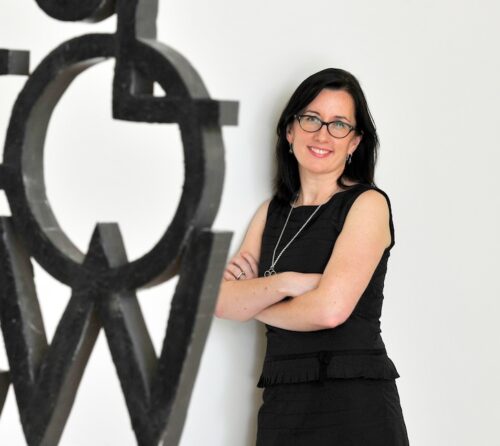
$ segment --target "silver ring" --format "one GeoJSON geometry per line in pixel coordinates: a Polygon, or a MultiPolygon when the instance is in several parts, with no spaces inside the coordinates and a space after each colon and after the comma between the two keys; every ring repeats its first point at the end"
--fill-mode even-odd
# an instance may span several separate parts
{"type": "Polygon", "coordinates": [[[241,271],[236,278],[236,280],[239,280],[242,275],[245,276],[247,275],[245,273],[242,269],[241,271]]]}

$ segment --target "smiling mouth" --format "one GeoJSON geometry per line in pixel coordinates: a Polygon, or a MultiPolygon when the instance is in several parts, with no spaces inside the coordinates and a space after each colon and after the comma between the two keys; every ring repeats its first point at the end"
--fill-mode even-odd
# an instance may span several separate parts
{"type": "Polygon", "coordinates": [[[314,155],[323,157],[326,156],[331,153],[331,151],[323,149],[317,148],[318,147],[309,146],[308,148],[314,155]]]}

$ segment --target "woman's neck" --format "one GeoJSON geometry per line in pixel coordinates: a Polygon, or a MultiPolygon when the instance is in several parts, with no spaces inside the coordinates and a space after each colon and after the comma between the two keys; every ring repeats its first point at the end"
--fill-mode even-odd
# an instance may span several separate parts
{"type": "MultiPolygon", "coordinates": [[[[329,181],[306,181],[302,182],[296,202],[296,206],[309,205],[318,205],[326,202],[336,193],[344,189],[340,188],[337,183],[337,178],[333,182],[330,178],[329,181]]],[[[357,183],[350,181],[344,181],[345,184],[350,185],[357,183]]]]}

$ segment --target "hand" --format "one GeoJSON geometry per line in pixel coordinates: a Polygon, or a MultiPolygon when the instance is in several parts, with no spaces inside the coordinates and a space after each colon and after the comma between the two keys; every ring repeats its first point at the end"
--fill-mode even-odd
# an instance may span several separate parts
{"type": "Polygon", "coordinates": [[[305,293],[317,288],[323,274],[308,273],[290,272],[286,274],[291,278],[289,280],[290,296],[294,297],[305,293]]]}
{"type": "Polygon", "coordinates": [[[233,257],[229,262],[224,272],[223,276],[225,280],[237,280],[252,279],[258,277],[258,267],[257,262],[253,256],[249,253],[245,252],[240,252],[233,257]],[[239,279],[236,278],[240,275],[239,279]],[[241,274],[242,270],[244,274],[241,274]]]}

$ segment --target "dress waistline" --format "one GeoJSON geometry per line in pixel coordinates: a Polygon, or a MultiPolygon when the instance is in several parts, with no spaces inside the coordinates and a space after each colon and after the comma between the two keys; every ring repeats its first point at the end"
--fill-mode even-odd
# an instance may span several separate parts
{"type": "Polygon", "coordinates": [[[355,355],[382,355],[387,353],[385,348],[378,349],[355,349],[333,350],[324,350],[315,352],[296,354],[291,354],[269,355],[265,357],[265,362],[275,361],[290,360],[309,358],[317,358],[320,364],[319,375],[319,381],[324,382],[327,376],[327,369],[331,360],[334,356],[355,355]]]}
{"type": "Polygon", "coordinates": [[[355,349],[333,350],[324,350],[315,352],[296,354],[266,355],[265,361],[296,359],[311,358],[315,357],[324,358],[331,358],[333,356],[351,355],[355,354],[368,355],[372,354],[375,355],[385,354],[387,353],[385,348],[378,349],[355,349]]]}

